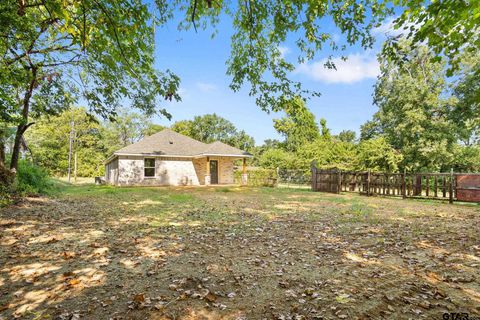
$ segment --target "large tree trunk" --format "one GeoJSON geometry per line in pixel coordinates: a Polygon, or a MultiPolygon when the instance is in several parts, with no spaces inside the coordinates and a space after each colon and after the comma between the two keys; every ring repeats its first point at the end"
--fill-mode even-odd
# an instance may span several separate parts
{"type": "Polygon", "coordinates": [[[21,122],[17,127],[11,159],[10,168],[12,171],[16,171],[18,167],[18,163],[20,154],[20,149],[22,142],[22,138],[25,131],[34,123],[28,123],[29,110],[30,106],[30,100],[32,96],[33,91],[36,85],[37,75],[37,69],[36,65],[31,67],[32,76],[31,80],[26,90],[23,100],[22,118],[21,122]]]}

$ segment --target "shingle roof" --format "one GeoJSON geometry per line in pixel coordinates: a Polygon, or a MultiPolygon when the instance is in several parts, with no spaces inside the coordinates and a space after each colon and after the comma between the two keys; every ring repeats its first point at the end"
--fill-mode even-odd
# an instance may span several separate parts
{"type": "Polygon", "coordinates": [[[155,134],[147,137],[146,137],[138,142],[125,147],[115,152],[114,155],[123,154],[161,155],[170,156],[190,156],[213,155],[223,155],[244,157],[252,156],[249,153],[218,141],[208,144],[199,141],[178,133],[170,129],[165,129],[155,134]]]}
{"type": "Polygon", "coordinates": [[[244,156],[248,156],[252,155],[248,153],[237,148],[231,146],[219,141],[216,141],[212,143],[207,145],[207,149],[202,153],[210,155],[223,154],[228,154],[244,156]]]}

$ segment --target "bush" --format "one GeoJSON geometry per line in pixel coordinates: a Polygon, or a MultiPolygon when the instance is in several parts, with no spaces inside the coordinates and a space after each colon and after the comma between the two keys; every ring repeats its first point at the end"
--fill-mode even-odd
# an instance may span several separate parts
{"type": "Polygon", "coordinates": [[[21,160],[18,166],[16,186],[16,190],[18,194],[25,195],[32,195],[43,194],[47,193],[52,189],[53,185],[46,170],[27,161],[21,160]]]}
{"type": "MultiPolygon", "coordinates": [[[[271,179],[276,179],[277,175],[276,170],[270,169],[257,168],[257,169],[247,171],[248,178],[247,185],[252,186],[272,186],[271,179]]],[[[234,175],[236,183],[241,184],[241,179],[242,171],[234,171],[234,175]]]]}
{"type": "Polygon", "coordinates": [[[10,203],[12,199],[12,196],[14,188],[13,185],[14,177],[13,173],[2,165],[0,165],[0,207],[4,206],[10,203]]]}

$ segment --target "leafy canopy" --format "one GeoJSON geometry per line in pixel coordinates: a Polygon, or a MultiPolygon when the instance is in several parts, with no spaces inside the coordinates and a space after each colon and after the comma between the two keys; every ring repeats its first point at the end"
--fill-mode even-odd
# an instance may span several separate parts
{"type": "Polygon", "coordinates": [[[158,111],[168,115],[165,110],[159,108],[159,97],[179,98],[176,94],[179,79],[169,71],[159,72],[154,69],[154,18],[147,4],[139,0],[97,0],[65,1],[55,0],[30,2],[11,0],[5,0],[0,3],[0,50],[3,54],[0,66],[0,80],[1,88],[0,102],[3,120],[14,120],[21,114],[23,104],[18,98],[25,100],[31,85],[33,102],[30,110],[32,116],[57,113],[69,107],[71,102],[81,97],[86,101],[89,110],[105,117],[110,117],[119,105],[127,103],[147,113],[158,111]]]}
{"type": "Polygon", "coordinates": [[[393,59],[380,57],[381,74],[375,86],[374,101],[379,108],[372,120],[362,126],[362,138],[366,139],[374,137],[383,136],[389,144],[403,155],[401,167],[415,172],[424,171],[447,171],[458,162],[456,154],[469,154],[458,150],[460,141],[473,141],[471,137],[478,131],[478,116],[472,111],[478,108],[478,103],[472,103],[471,96],[478,93],[465,92],[465,83],[475,83],[471,69],[462,69],[461,75],[455,83],[446,81],[447,66],[444,61],[434,61],[432,52],[426,46],[412,48],[410,43],[406,41],[400,44],[402,52],[409,52],[406,60],[402,64],[393,59]]]}
{"type": "Polygon", "coordinates": [[[212,114],[208,114],[201,116],[196,116],[191,120],[184,120],[176,122],[171,126],[171,129],[177,132],[206,143],[211,143],[215,141],[220,141],[249,152],[255,145],[254,139],[243,130],[238,130],[233,123],[228,120],[214,113],[212,114]]]}
{"type": "Polygon", "coordinates": [[[72,131],[72,173],[74,155],[77,154],[78,176],[99,176],[103,171],[103,162],[106,156],[106,148],[104,147],[101,124],[95,119],[88,115],[85,108],[73,108],[64,112],[57,116],[44,117],[37,119],[37,123],[25,135],[25,139],[32,152],[34,162],[47,170],[50,174],[59,175],[66,175],[68,171],[68,159],[70,136],[72,131]],[[72,120],[73,122],[73,133],[72,130],[72,120]]]}
{"type": "Polygon", "coordinates": [[[303,99],[297,97],[289,101],[284,102],[285,117],[274,120],[274,128],[285,138],[284,142],[286,150],[291,151],[295,151],[302,145],[319,137],[320,135],[318,126],[315,120],[315,116],[308,109],[303,99]]]}

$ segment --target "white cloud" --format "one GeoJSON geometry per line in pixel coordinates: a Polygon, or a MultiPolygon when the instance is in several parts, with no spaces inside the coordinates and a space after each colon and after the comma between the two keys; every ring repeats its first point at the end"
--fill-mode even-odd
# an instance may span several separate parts
{"type": "Polygon", "coordinates": [[[197,88],[204,92],[212,92],[217,90],[218,88],[215,84],[202,82],[197,82],[196,84],[197,88]]]}
{"type": "Polygon", "coordinates": [[[401,30],[395,30],[394,27],[394,22],[395,18],[391,17],[384,22],[379,26],[372,29],[372,34],[375,35],[385,35],[394,36],[400,34],[401,34],[401,30]]]}
{"type": "Polygon", "coordinates": [[[279,52],[280,50],[280,56],[283,60],[285,57],[285,56],[291,52],[290,48],[286,46],[280,46],[281,47],[278,47],[279,52]]]}
{"type": "Polygon", "coordinates": [[[348,84],[358,82],[365,79],[376,78],[379,73],[379,64],[375,55],[370,52],[365,54],[349,54],[346,61],[345,61],[338,57],[332,59],[332,61],[336,67],[336,70],[325,67],[326,59],[311,63],[302,64],[297,68],[296,72],[307,76],[314,80],[329,83],[344,83],[348,84]]]}
{"type": "Polygon", "coordinates": [[[180,96],[183,99],[189,96],[189,92],[183,87],[179,87],[177,92],[180,96]]]}

